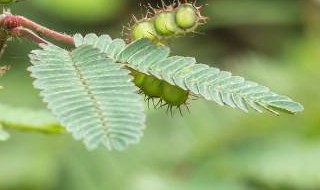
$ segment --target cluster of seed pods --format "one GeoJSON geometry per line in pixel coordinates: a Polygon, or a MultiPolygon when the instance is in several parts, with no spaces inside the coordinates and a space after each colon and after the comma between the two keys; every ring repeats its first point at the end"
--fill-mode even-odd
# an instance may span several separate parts
{"type": "MultiPolygon", "coordinates": [[[[206,22],[206,17],[203,17],[200,13],[201,7],[196,6],[196,2],[190,3],[186,0],[183,2],[179,2],[168,5],[164,5],[160,8],[152,9],[152,14],[148,13],[145,17],[139,20],[134,17],[133,18],[134,23],[129,27],[129,31],[126,37],[127,42],[131,42],[143,38],[147,38],[155,42],[156,45],[162,45],[162,43],[170,39],[181,36],[186,34],[195,32],[198,26],[206,22]]],[[[169,111],[173,108],[178,108],[181,112],[180,107],[186,104],[190,96],[189,91],[185,90],[149,75],[144,74],[133,70],[131,70],[131,74],[134,78],[135,85],[141,89],[141,93],[145,94],[147,100],[152,100],[159,99],[159,104],[154,104],[161,106],[167,105],[169,111]]]]}
{"type": "Polygon", "coordinates": [[[127,36],[127,40],[130,41],[136,40],[142,38],[148,38],[158,42],[165,41],[168,39],[194,32],[197,28],[197,27],[205,22],[207,18],[202,16],[200,12],[201,7],[196,6],[196,2],[190,3],[186,1],[183,3],[180,2],[169,5],[164,5],[160,8],[152,8],[152,11],[147,13],[145,17],[139,20],[133,16],[133,24],[130,28],[129,35],[127,36]]]}

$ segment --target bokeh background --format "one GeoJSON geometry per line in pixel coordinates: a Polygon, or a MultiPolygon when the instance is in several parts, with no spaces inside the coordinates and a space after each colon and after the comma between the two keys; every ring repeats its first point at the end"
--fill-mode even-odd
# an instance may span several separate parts
{"type": "MultiPolygon", "coordinates": [[[[108,189],[131,190],[252,190],[320,190],[320,98],[320,0],[199,0],[198,4],[205,6],[202,14],[210,18],[207,24],[201,27],[197,34],[175,40],[170,43],[173,55],[195,56],[199,61],[234,73],[268,86],[276,92],[287,95],[304,105],[305,111],[294,116],[284,114],[279,117],[269,114],[245,113],[201,100],[192,101],[190,107],[191,113],[185,113],[183,117],[178,114],[172,117],[163,110],[146,109],[148,114],[147,127],[142,141],[123,152],[110,152],[102,148],[89,152],[84,147],[82,143],[74,141],[69,134],[59,135],[51,135],[33,132],[22,132],[10,129],[11,139],[0,143],[0,190],[75,190],[84,189],[97,190],[108,189]]],[[[138,0],[28,0],[10,7],[15,14],[20,14],[54,29],[70,34],[94,32],[100,34],[109,33],[113,38],[120,37],[123,26],[128,24],[131,14],[140,15],[146,10],[142,5],[148,1],[138,0]]],[[[12,68],[0,81],[6,89],[0,91],[1,104],[34,109],[46,109],[39,97],[39,92],[32,88],[32,81],[26,69],[29,64],[27,54],[37,46],[23,39],[15,39],[9,43],[5,53],[0,61],[1,65],[10,64],[12,68]]],[[[161,4],[160,0],[149,1],[152,5],[161,4]]]]}

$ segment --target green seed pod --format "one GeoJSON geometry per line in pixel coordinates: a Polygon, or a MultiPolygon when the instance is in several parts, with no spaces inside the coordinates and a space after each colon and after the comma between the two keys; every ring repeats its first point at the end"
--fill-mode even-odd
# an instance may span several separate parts
{"type": "Polygon", "coordinates": [[[136,77],[135,76],[133,81],[134,83],[137,87],[142,87],[144,79],[146,75],[141,73],[142,74],[138,74],[136,77]]]}
{"type": "Polygon", "coordinates": [[[143,73],[141,73],[135,70],[131,69],[128,69],[132,72],[130,74],[134,77],[133,82],[137,87],[141,88],[143,84],[144,79],[146,75],[143,73]]]}
{"type": "MultiPolygon", "coordinates": [[[[148,12],[145,17],[139,20],[133,17],[133,22],[129,29],[130,32],[126,33],[126,39],[128,43],[143,38],[150,38],[156,45],[160,45],[167,40],[189,33],[193,33],[201,23],[205,23],[206,18],[200,15],[200,7],[196,7],[195,3],[175,3],[171,5],[165,6],[159,9],[153,9],[153,13],[148,12]]],[[[133,82],[139,87],[141,92],[143,92],[148,100],[157,98],[161,99],[156,106],[160,105],[160,107],[168,104],[168,111],[175,107],[181,111],[180,107],[186,103],[189,97],[189,91],[183,89],[156,78],[130,69],[131,70],[131,74],[134,78],[133,82]]]]}
{"type": "Polygon", "coordinates": [[[174,86],[166,82],[163,82],[162,85],[162,97],[166,103],[167,103],[171,106],[176,106],[178,107],[186,103],[187,100],[189,96],[189,92],[180,88],[181,87],[174,86]]]}
{"type": "Polygon", "coordinates": [[[152,40],[156,38],[157,36],[155,29],[152,22],[149,20],[143,20],[145,21],[140,21],[135,24],[132,28],[131,33],[131,38],[133,41],[136,40],[143,38],[148,38],[152,40]]]}
{"type": "Polygon", "coordinates": [[[143,92],[150,98],[160,98],[162,93],[162,87],[161,89],[162,83],[162,81],[152,76],[147,76],[147,74],[144,78],[143,82],[142,87],[143,92]]]}
{"type": "Polygon", "coordinates": [[[188,33],[193,33],[197,28],[201,24],[205,23],[207,18],[202,16],[200,13],[201,6],[196,6],[196,1],[192,3],[187,3],[185,0],[185,3],[174,3],[170,5],[165,5],[161,8],[153,9],[153,13],[148,12],[145,17],[139,20],[133,16],[132,22],[133,21],[132,25],[128,27],[130,32],[125,34],[126,41],[129,43],[138,39],[143,38],[148,38],[154,41],[156,45],[161,45],[165,44],[167,40],[184,35],[188,33]]]}
{"type": "Polygon", "coordinates": [[[191,4],[187,3],[180,6],[176,9],[176,13],[175,20],[176,24],[181,28],[185,30],[191,29],[198,26],[197,25],[197,24],[199,20],[199,17],[197,13],[199,11],[191,4]]]}
{"type": "Polygon", "coordinates": [[[154,17],[154,26],[158,34],[164,36],[170,36],[174,34],[179,32],[180,29],[177,26],[175,22],[175,16],[173,12],[172,12],[165,11],[158,14],[154,17]]]}

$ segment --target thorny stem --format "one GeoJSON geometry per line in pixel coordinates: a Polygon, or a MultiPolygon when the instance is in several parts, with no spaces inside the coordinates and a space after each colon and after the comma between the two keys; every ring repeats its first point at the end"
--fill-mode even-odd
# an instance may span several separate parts
{"type": "Polygon", "coordinates": [[[23,36],[32,41],[38,44],[39,44],[43,43],[48,44],[49,42],[40,37],[38,34],[54,39],[61,42],[74,45],[74,41],[72,37],[66,34],[60,33],[43,26],[29,19],[22,16],[16,15],[6,14],[2,14],[0,17],[0,29],[4,29],[7,30],[8,35],[11,36],[23,36]]]}

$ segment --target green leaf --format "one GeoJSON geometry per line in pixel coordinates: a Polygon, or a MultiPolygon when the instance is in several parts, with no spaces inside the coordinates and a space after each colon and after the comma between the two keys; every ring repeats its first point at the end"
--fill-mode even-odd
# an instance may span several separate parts
{"type": "Polygon", "coordinates": [[[120,63],[125,64],[129,67],[149,75],[152,75],[173,85],[178,86],[185,90],[188,90],[194,94],[215,102],[221,105],[227,105],[231,107],[240,109],[248,113],[248,107],[256,111],[260,112],[264,109],[278,115],[278,111],[282,111],[290,113],[294,113],[303,111],[302,105],[285,96],[279,95],[271,91],[266,87],[250,81],[245,81],[243,77],[233,76],[230,72],[222,71],[204,64],[196,63],[196,59],[189,57],[175,56],[169,57],[169,48],[162,46],[155,46],[152,42],[147,39],[142,39],[134,42],[124,48],[119,46],[115,53],[110,53],[114,48],[110,46],[116,41],[120,44],[118,39],[112,41],[109,36],[103,35],[99,37],[94,34],[89,34],[83,38],[80,34],[74,37],[77,46],[84,44],[90,44],[104,52],[110,58],[120,63]]]}
{"type": "MultiPolygon", "coordinates": [[[[143,100],[141,96],[137,94],[137,89],[131,81],[132,77],[128,75],[129,71],[120,68],[120,65],[115,63],[112,59],[106,58],[104,53],[100,53],[98,49],[94,48],[90,45],[82,45],[78,47],[71,52],[53,45],[47,45],[41,50],[32,51],[30,55],[31,61],[33,65],[27,69],[32,72],[32,77],[36,78],[34,86],[41,90],[41,95],[46,103],[57,119],[68,131],[72,133],[74,138],[83,140],[88,149],[94,149],[100,145],[104,145],[109,149],[123,150],[128,144],[137,143],[142,135],[145,119],[143,100]]],[[[120,44],[115,42],[112,53],[116,53],[116,50],[120,44]]]]}
{"type": "Polygon", "coordinates": [[[260,85],[254,82],[249,81],[245,81],[242,77],[234,76],[229,72],[221,71],[217,68],[213,68],[203,64],[198,64],[194,58],[176,56],[170,57],[164,56],[160,61],[152,59],[157,53],[165,51],[167,48],[162,48],[156,47],[147,40],[141,40],[129,45],[119,56],[121,62],[127,62],[129,66],[141,72],[150,74],[171,84],[176,85],[197,95],[200,95],[208,100],[212,100],[221,105],[227,105],[247,112],[249,107],[261,113],[261,107],[273,113],[278,114],[277,110],[284,110],[291,113],[295,113],[303,110],[303,107],[289,98],[272,92],[266,87],[260,85]],[[142,46],[142,44],[147,48],[142,52],[134,48],[137,46],[142,46]],[[150,57],[151,58],[146,62],[146,57],[150,57]],[[144,64],[150,61],[152,64],[144,64]],[[156,49],[161,49],[163,50],[152,51],[156,49]]]}
{"type": "Polygon", "coordinates": [[[2,125],[0,123],[0,141],[6,141],[10,138],[10,134],[6,131],[4,130],[2,125]]]}
{"type": "Polygon", "coordinates": [[[0,125],[1,125],[6,128],[10,128],[23,131],[33,131],[47,133],[52,133],[54,134],[59,133],[63,133],[64,131],[54,118],[49,112],[42,110],[34,110],[26,108],[18,108],[0,104],[0,125]]]}

